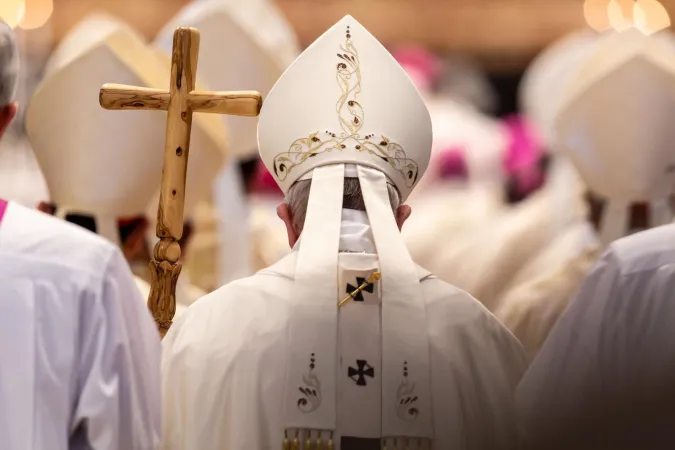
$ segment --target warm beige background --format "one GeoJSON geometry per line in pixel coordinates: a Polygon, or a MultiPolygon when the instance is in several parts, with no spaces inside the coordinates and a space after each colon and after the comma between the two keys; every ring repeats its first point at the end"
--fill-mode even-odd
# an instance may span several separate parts
{"type": "MultiPolygon", "coordinates": [[[[545,44],[569,31],[584,25],[583,0],[276,0],[298,33],[303,44],[311,42],[323,31],[345,14],[351,13],[387,45],[414,41],[430,45],[439,50],[453,50],[475,55],[494,68],[521,67],[545,44]]],[[[105,10],[124,18],[151,39],[159,28],[189,0],[54,0],[53,29],[57,40],[75,23],[87,13],[97,9],[105,10]]],[[[675,19],[675,0],[660,0],[670,13],[675,19]]],[[[617,0],[630,5],[633,0],[617,0]]]]}

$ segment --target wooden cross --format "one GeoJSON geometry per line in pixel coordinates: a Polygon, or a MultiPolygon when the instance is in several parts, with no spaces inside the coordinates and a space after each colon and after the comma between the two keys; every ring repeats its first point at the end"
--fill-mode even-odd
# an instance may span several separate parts
{"type": "Polygon", "coordinates": [[[181,249],[178,241],[182,236],[186,178],[193,111],[254,117],[259,114],[262,104],[262,96],[256,91],[224,92],[206,92],[194,91],[200,39],[199,32],[193,28],[179,28],[174,33],[169,91],[111,84],[104,85],[100,91],[99,102],[103,108],[111,110],[159,110],[168,111],[161,189],[156,233],[159,240],[153,251],[154,260],[150,262],[151,278],[151,288],[148,304],[163,337],[171,325],[175,310],[175,288],[182,267],[178,261],[181,255],[181,249]]]}

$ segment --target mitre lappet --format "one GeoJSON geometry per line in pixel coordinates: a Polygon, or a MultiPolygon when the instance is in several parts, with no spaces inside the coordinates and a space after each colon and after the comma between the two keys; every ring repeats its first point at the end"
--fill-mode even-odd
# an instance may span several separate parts
{"type": "Polygon", "coordinates": [[[404,440],[425,449],[433,440],[429,340],[419,271],[406,249],[391,208],[387,184],[394,185],[404,201],[419,182],[428,165],[432,142],[431,120],[422,98],[404,71],[378,41],[351,16],[346,16],[306,49],[277,82],[266,99],[259,119],[258,142],[262,159],[285,194],[296,181],[312,179],[307,214],[300,239],[293,286],[294,297],[288,337],[289,362],[285,376],[284,415],[287,447],[295,440],[329,442],[339,424],[341,436],[384,439],[384,443],[404,440]],[[343,185],[346,177],[359,179],[372,236],[372,248],[346,250],[340,238],[341,218],[359,212],[343,209],[343,185]]]}

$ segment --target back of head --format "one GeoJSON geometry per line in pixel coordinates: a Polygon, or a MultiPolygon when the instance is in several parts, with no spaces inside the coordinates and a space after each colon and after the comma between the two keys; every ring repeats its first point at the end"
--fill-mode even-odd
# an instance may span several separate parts
{"type": "Polygon", "coordinates": [[[634,203],[648,203],[650,207],[649,226],[657,226],[673,220],[668,205],[668,198],[672,193],[675,181],[675,152],[672,148],[675,132],[670,119],[675,115],[675,50],[668,34],[645,35],[635,28],[605,36],[568,87],[556,119],[556,137],[562,151],[569,155],[591,193],[607,202],[600,226],[601,236],[605,243],[627,234],[629,206],[634,203]]]}
{"type": "Polygon", "coordinates": [[[12,101],[18,81],[19,63],[19,55],[18,48],[14,34],[11,28],[5,23],[0,20],[0,108],[2,108],[12,101]]]}
{"type": "Polygon", "coordinates": [[[18,48],[14,34],[11,28],[0,19],[0,138],[14,116],[15,113],[7,114],[7,107],[12,103],[18,82],[19,64],[19,53],[18,48]]]}

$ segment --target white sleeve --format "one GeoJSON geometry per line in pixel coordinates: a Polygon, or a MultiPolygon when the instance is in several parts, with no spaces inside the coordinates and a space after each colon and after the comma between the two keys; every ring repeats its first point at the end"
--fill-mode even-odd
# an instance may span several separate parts
{"type": "Polygon", "coordinates": [[[112,450],[150,450],[158,447],[160,435],[160,341],[159,334],[147,308],[141,298],[129,268],[119,250],[115,248],[105,268],[101,286],[85,296],[81,301],[79,353],[77,371],[78,400],[74,410],[71,425],[71,449],[112,450]]]}
{"type": "Polygon", "coordinates": [[[607,251],[594,266],[582,284],[578,296],[574,299],[553,329],[549,337],[519,384],[516,395],[518,417],[521,434],[528,445],[551,444],[552,440],[557,440],[577,434],[588,421],[592,412],[590,407],[603,390],[602,381],[606,359],[613,356],[602,351],[603,341],[603,319],[607,314],[608,303],[620,295],[619,278],[620,274],[619,265],[611,251],[607,251]]]}
{"type": "MultiPolygon", "coordinates": [[[[195,371],[199,372],[204,366],[194,355],[195,351],[185,351],[184,325],[190,318],[193,308],[186,308],[183,312],[174,322],[162,341],[162,360],[161,375],[162,397],[162,429],[161,450],[180,450],[190,448],[212,448],[200,441],[198,447],[194,442],[202,439],[207,440],[214,435],[219,435],[216,429],[203,434],[193,426],[201,421],[191,419],[198,415],[201,408],[199,404],[199,398],[204,398],[202,394],[205,385],[201,383],[189,383],[190,376],[195,371]]],[[[193,326],[193,330],[199,329],[193,326]]]]}

